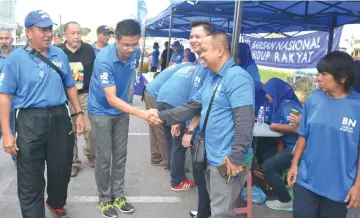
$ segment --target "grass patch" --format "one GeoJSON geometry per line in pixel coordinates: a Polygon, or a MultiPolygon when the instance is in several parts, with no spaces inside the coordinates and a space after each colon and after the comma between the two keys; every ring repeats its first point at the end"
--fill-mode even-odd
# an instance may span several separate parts
{"type": "Polygon", "coordinates": [[[292,75],[293,74],[285,71],[262,68],[259,67],[259,72],[261,79],[262,82],[264,83],[268,81],[269,79],[274,78],[274,77],[279,78],[285,81],[287,77],[291,77],[292,75]]]}

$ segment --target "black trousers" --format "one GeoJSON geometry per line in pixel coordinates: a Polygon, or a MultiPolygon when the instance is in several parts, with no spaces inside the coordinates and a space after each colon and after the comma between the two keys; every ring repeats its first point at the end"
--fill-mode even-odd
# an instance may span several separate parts
{"type": "Polygon", "coordinates": [[[293,203],[293,217],[296,218],[346,218],[348,210],[346,208],[348,203],[342,202],[337,202],[329,199],[325,197],[319,195],[301,186],[296,184],[294,187],[294,191],[295,197],[293,203]]]}
{"type": "Polygon", "coordinates": [[[17,110],[16,127],[17,137],[16,141],[19,149],[17,159],[17,165],[18,193],[22,214],[24,218],[45,218],[44,199],[45,180],[44,176],[45,164],[45,160],[47,165],[47,192],[48,196],[47,201],[48,205],[54,208],[61,208],[66,204],[68,184],[70,180],[72,162],[74,139],[74,134],[72,131],[71,119],[66,105],[62,105],[57,107],[45,109],[21,109],[17,110]]]}
{"type": "Polygon", "coordinates": [[[198,212],[197,217],[200,218],[209,218],[211,215],[210,200],[208,191],[206,185],[205,175],[205,171],[197,168],[193,165],[193,175],[194,181],[197,186],[198,194],[198,212]]]}

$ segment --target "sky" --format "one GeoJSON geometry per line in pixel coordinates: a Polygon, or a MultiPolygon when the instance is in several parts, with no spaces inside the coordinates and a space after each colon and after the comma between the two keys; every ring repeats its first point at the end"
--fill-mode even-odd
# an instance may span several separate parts
{"type": "MultiPolygon", "coordinates": [[[[61,23],[65,23],[69,21],[76,21],[83,27],[88,27],[94,31],[99,25],[106,25],[115,27],[116,23],[121,20],[127,18],[135,18],[137,10],[137,0],[16,0],[17,3],[16,8],[16,21],[22,25],[24,24],[24,19],[29,12],[33,10],[43,10],[47,12],[55,23],[60,24],[60,14],[61,16],[61,23]],[[101,5],[97,3],[101,1],[101,5]]],[[[151,17],[155,16],[163,10],[169,5],[169,0],[145,0],[148,10],[148,16],[151,17]]]]}

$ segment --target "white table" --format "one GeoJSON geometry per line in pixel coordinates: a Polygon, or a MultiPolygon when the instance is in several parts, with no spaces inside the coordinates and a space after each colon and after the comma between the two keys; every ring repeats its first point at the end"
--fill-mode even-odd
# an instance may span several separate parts
{"type": "MultiPolygon", "coordinates": [[[[253,140],[252,145],[254,153],[255,155],[257,150],[258,144],[258,138],[263,137],[281,137],[283,134],[279,132],[275,132],[271,130],[270,129],[269,125],[265,123],[261,126],[257,126],[256,122],[253,131],[253,140]]],[[[256,157],[254,157],[253,160],[253,164],[255,167],[257,164],[258,166],[256,157]]]]}
{"type": "Polygon", "coordinates": [[[253,131],[253,136],[256,137],[281,137],[283,134],[279,132],[275,132],[270,130],[270,128],[268,124],[264,123],[263,126],[257,126],[256,122],[253,131]]]}

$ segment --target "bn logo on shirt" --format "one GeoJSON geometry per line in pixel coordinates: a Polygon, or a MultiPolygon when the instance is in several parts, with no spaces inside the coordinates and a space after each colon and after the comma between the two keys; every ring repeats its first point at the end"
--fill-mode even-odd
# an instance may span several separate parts
{"type": "Polygon", "coordinates": [[[194,87],[198,88],[201,80],[202,79],[198,76],[196,76],[194,80],[194,87]]]}
{"type": "Polygon", "coordinates": [[[355,128],[356,124],[357,121],[355,120],[350,119],[346,117],[344,117],[342,121],[342,127],[340,129],[341,131],[350,132],[348,133],[353,133],[353,129],[355,128]]]}

